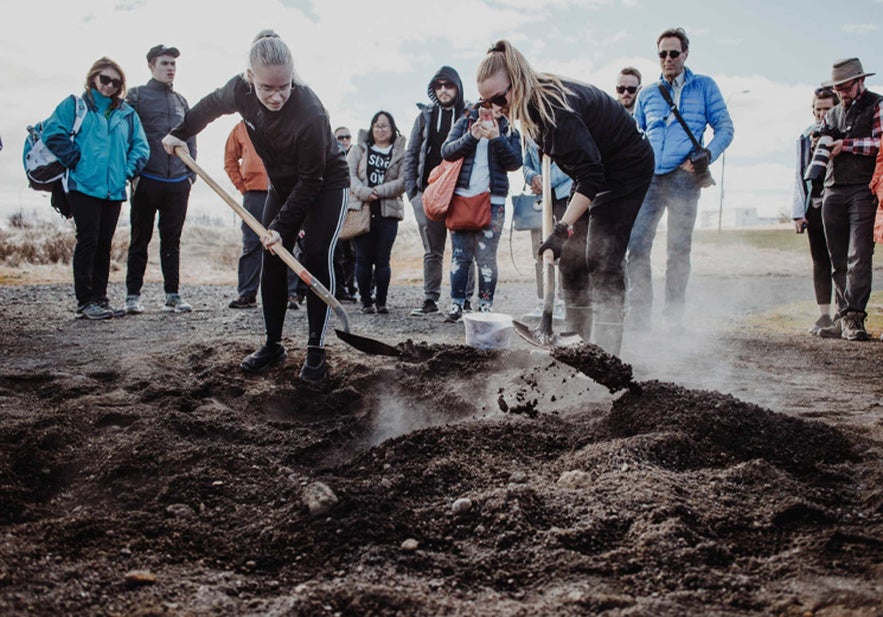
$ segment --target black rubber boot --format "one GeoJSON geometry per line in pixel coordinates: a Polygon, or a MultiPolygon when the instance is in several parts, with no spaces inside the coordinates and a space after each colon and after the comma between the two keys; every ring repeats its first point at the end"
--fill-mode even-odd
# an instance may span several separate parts
{"type": "Polygon", "coordinates": [[[325,360],[325,348],[316,346],[308,346],[306,356],[306,360],[300,372],[300,378],[306,381],[313,382],[321,381],[327,377],[327,366],[325,360]]]}
{"type": "Polygon", "coordinates": [[[240,364],[241,368],[247,372],[254,373],[260,373],[281,362],[286,358],[287,353],[284,347],[279,343],[263,345],[260,349],[246,357],[240,364]]]}

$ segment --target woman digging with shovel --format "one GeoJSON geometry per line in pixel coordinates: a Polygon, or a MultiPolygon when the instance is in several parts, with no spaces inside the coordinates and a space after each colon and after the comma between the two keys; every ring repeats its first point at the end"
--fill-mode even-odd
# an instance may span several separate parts
{"type": "MultiPolygon", "coordinates": [[[[264,162],[271,185],[263,214],[263,223],[269,230],[260,240],[271,255],[265,255],[261,280],[261,294],[266,331],[266,344],[242,360],[241,367],[248,372],[260,372],[282,361],[287,355],[281,341],[288,300],[286,264],[276,256],[274,247],[282,246],[290,251],[300,230],[304,230],[304,265],[326,288],[334,289],[330,264],[346,205],[349,188],[349,172],[344,153],[334,138],[326,111],[315,93],[296,77],[291,53],[287,45],[272,31],[261,31],[252,44],[247,70],[201,100],[186,114],[182,123],[163,139],[164,148],[170,153],[221,115],[239,113],[243,118],[256,151],[264,162]]],[[[299,376],[306,381],[319,381],[327,376],[324,342],[330,310],[314,292],[307,297],[308,324],[309,328],[306,359],[299,376]]]]}
{"type": "Polygon", "coordinates": [[[539,255],[550,249],[558,259],[578,219],[589,210],[589,226],[585,256],[588,275],[575,280],[561,273],[566,324],[588,342],[594,325],[595,343],[609,353],[619,355],[621,349],[625,290],[623,262],[633,224],[653,176],[654,158],[652,149],[629,115],[617,101],[596,87],[549,74],[535,72],[521,53],[506,40],[501,40],[490,49],[477,70],[477,85],[480,96],[512,120],[520,121],[522,130],[574,181],[573,192],[564,214],[538,250],[539,255]]]}

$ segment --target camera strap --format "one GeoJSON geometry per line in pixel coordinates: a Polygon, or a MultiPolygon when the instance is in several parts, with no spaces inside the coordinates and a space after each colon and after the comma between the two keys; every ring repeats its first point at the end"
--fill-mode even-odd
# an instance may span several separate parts
{"type": "Polygon", "coordinates": [[[695,137],[680,113],[666,85],[661,81],[657,84],[661,94],[669,106],[671,111],[682,126],[693,144],[694,148],[698,152],[702,151],[702,146],[695,137]]]}

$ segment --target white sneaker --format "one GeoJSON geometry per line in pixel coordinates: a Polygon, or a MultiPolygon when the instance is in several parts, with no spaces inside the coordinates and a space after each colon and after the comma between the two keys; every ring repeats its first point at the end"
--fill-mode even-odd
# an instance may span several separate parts
{"type": "Polygon", "coordinates": [[[127,295],[125,302],[125,309],[124,309],[127,314],[140,314],[144,312],[144,308],[140,301],[140,295],[132,294],[134,295],[127,295]]]}
{"type": "Polygon", "coordinates": [[[192,311],[192,306],[182,299],[179,294],[167,294],[165,303],[162,309],[167,312],[183,313],[192,311]]]}

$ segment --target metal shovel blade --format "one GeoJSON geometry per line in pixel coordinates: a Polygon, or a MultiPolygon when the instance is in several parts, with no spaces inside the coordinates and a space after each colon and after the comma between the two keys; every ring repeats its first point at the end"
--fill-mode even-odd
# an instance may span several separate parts
{"type": "Polygon", "coordinates": [[[543,349],[550,350],[556,347],[567,347],[577,344],[582,341],[581,337],[575,332],[562,332],[559,334],[555,334],[549,329],[543,329],[542,324],[536,328],[532,328],[525,324],[517,320],[513,320],[514,331],[524,340],[530,344],[543,349]]]}
{"type": "Polygon", "coordinates": [[[345,342],[356,349],[365,353],[373,355],[382,355],[394,357],[399,357],[401,354],[399,350],[394,347],[377,340],[357,335],[353,333],[338,329],[335,330],[338,337],[345,342]]]}

